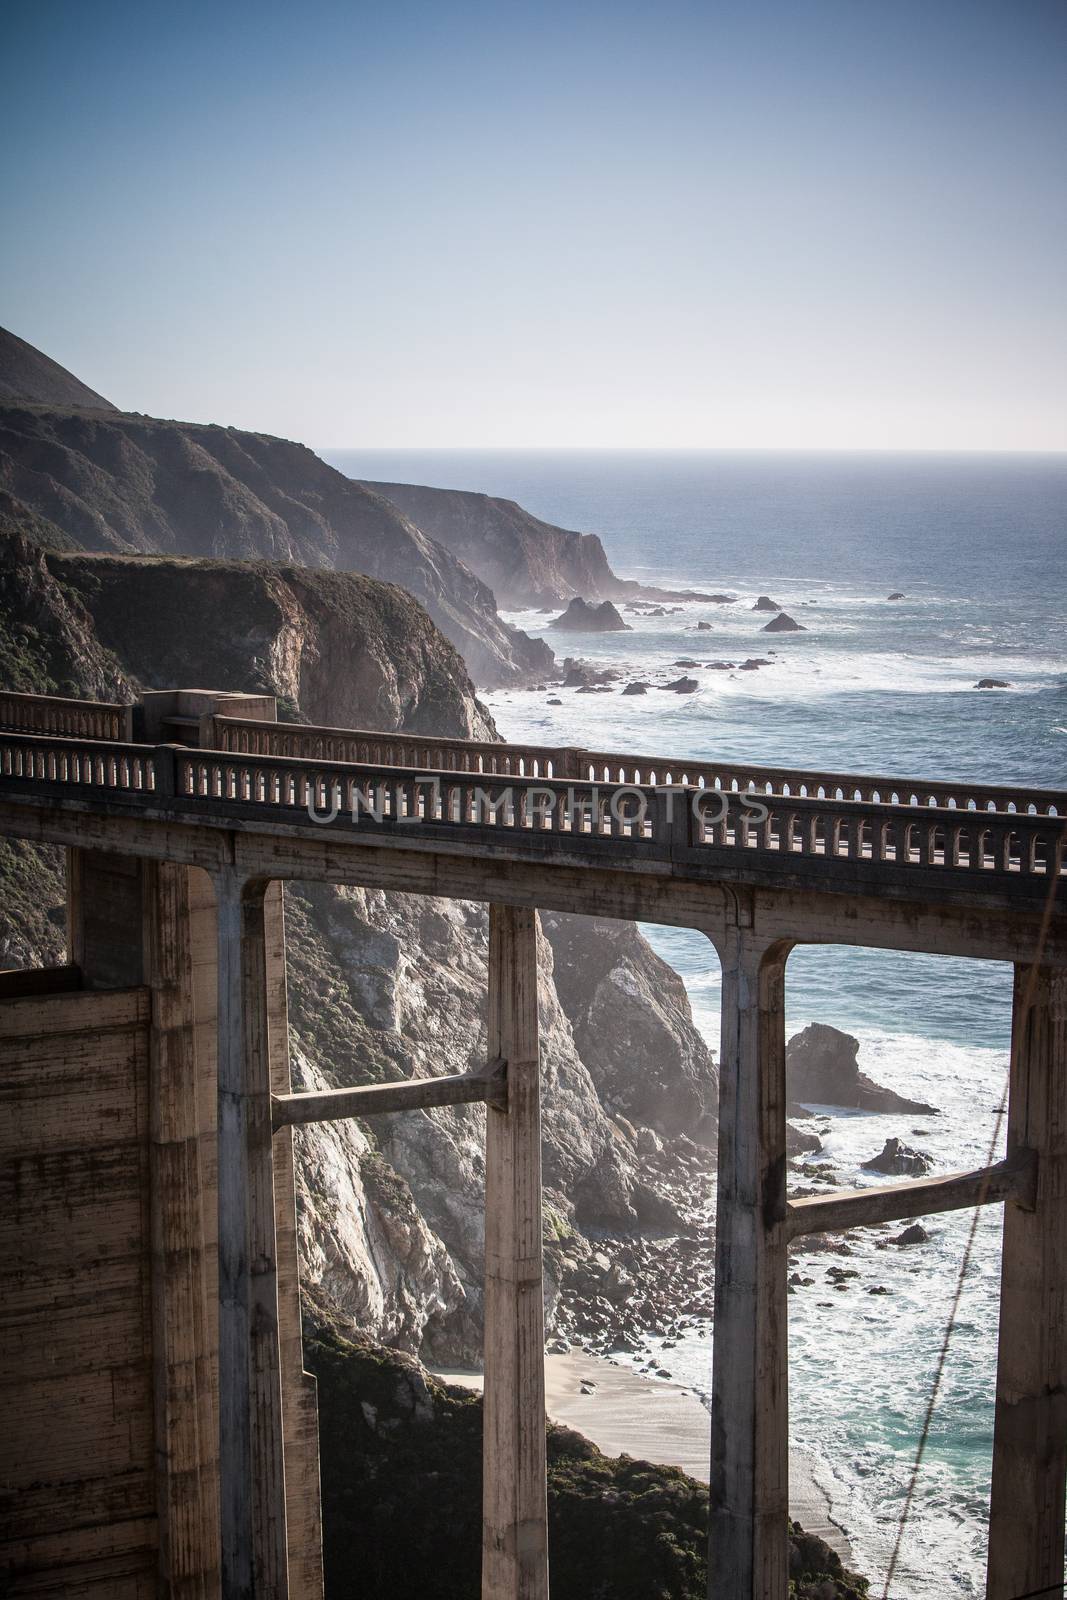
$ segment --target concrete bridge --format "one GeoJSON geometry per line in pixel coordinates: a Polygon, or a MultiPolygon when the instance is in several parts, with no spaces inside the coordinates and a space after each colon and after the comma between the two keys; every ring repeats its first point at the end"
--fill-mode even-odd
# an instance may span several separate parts
{"type": "Polygon", "coordinates": [[[68,849],[69,968],[0,975],[2,1246],[9,1279],[0,1339],[13,1428],[2,1469],[15,1512],[0,1557],[13,1593],[273,1597],[321,1595],[314,1393],[301,1369],[290,1128],[297,1123],[475,1101],[487,1103],[483,1600],[546,1600],[549,1591],[545,1476],[540,1150],[535,921],[536,908],[688,926],[706,934],[723,971],[711,1470],[711,1600],[783,1600],[787,1593],[787,1253],[794,1237],[990,1202],[1005,1206],[987,1600],[1007,1600],[1062,1585],[1067,1454],[1067,794],[1038,790],[788,770],[278,724],[271,698],[193,690],[150,693],[132,707],[9,694],[0,696],[0,834],[68,849]],[[1013,963],[1015,979],[1007,1158],[979,1171],[791,1202],[786,1195],[784,994],[788,953],[801,943],[864,945],[1013,963]],[[300,1095],[289,1088],[280,884],[314,880],[482,901],[490,905],[489,1060],[468,1075],[300,1095]]]}

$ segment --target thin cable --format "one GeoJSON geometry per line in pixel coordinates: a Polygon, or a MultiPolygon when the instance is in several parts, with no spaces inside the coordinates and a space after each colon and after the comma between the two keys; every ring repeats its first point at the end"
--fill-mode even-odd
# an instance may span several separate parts
{"type": "MultiPolygon", "coordinates": [[[[904,1536],[911,1511],[942,1381],[950,1344],[953,1334],[989,1180],[988,1175],[983,1181],[979,1199],[976,1203],[939,1354],[920,1437],[881,1598],[887,1600],[898,1564],[904,1536]]],[[[1063,830],[1057,839],[1051,865],[1049,891],[1044,907],[1035,954],[1030,964],[1021,1007],[1021,1019],[1028,1019],[1032,1006],[1041,959],[1047,939],[1059,887],[1067,830],[1063,830]]],[[[1016,1053],[1022,1024],[1013,1029],[1007,1078],[998,1109],[986,1163],[987,1168],[992,1165],[1008,1105],[1012,1074],[1016,1064],[1016,1053]]],[[[1033,1592],[1033,1596],[1061,1593],[1066,1585],[1062,1584],[1033,1592]]],[[[1018,1596],[1014,1600],[1029,1600],[1028,1596],[1018,1596]]]]}

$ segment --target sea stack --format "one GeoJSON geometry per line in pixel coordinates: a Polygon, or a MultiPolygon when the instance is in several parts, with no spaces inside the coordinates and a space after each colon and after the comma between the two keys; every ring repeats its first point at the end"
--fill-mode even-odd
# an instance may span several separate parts
{"type": "Polygon", "coordinates": [[[776,633],[807,631],[805,627],[800,624],[787,613],[783,611],[765,626],[761,631],[776,633]]]}
{"type": "Polygon", "coordinates": [[[625,623],[615,606],[609,600],[594,606],[577,595],[571,601],[566,610],[552,621],[548,626],[565,630],[585,632],[632,631],[629,625],[625,623]]]}

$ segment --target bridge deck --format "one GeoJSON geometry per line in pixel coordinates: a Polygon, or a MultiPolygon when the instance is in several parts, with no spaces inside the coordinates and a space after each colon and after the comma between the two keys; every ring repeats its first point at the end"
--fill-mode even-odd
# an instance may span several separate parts
{"type": "Polygon", "coordinates": [[[204,743],[147,744],[115,737],[127,708],[0,695],[0,766],[0,794],[15,799],[234,828],[283,827],[405,849],[476,853],[559,866],[587,864],[623,871],[731,881],[771,887],[1021,909],[1045,903],[1050,876],[1067,877],[1061,842],[1067,827],[1067,795],[1056,791],[617,755],[573,748],[486,743],[291,725],[219,716],[172,718],[165,728],[204,743]]]}

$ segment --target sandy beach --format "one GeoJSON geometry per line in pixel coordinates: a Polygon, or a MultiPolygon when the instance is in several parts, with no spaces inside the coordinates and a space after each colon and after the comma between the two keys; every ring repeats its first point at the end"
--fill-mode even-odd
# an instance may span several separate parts
{"type": "MultiPolygon", "coordinates": [[[[666,1381],[649,1378],[576,1349],[567,1354],[546,1354],[546,1408],[551,1419],[577,1430],[610,1456],[623,1454],[679,1468],[700,1481],[707,1482],[710,1447],[710,1415],[694,1391],[666,1381]]],[[[808,1531],[821,1537],[847,1562],[852,1559],[848,1540],[833,1518],[832,1499],[816,1480],[809,1459],[800,1451],[790,1450],[790,1515],[808,1531]]],[[[448,1382],[480,1389],[483,1375],[476,1371],[438,1370],[436,1375],[448,1382]]]]}

